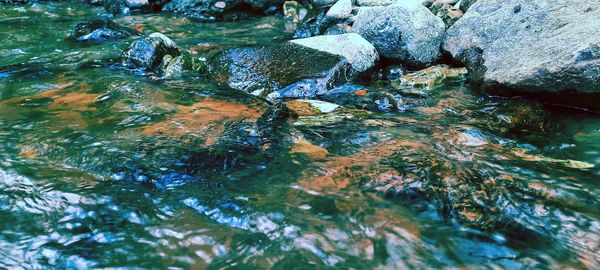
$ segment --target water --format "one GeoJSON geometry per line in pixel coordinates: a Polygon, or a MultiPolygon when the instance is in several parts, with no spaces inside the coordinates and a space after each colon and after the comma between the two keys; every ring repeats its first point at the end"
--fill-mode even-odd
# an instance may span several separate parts
{"type": "MultiPolygon", "coordinates": [[[[200,74],[188,73],[178,80],[157,80],[111,64],[131,40],[84,47],[63,41],[76,24],[103,15],[104,11],[78,3],[57,3],[27,6],[0,6],[0,220],[0,268],[20,269],[130,267],[188,269],[208,268],[341,269],[462,267],[481,268],[600,268],[600,226],[599,179],[600,169],[600,116],[591,113],[532,105],[528,102],[484,96],[461,82],[450,82],[433,90],[428,98],[404,97],[413,108],[398,114],[374,114],[321,124],[309,118],[297,119],[284,134],[281,145],[260,151],[237,148],[225,142],[221,134],[254,121],[268,106],[262,100],[216,85],[200,74]]],[[[148,31],[159,31],[174,39],[180,47],[200,51],[204,48],[270,44],[291,38],[294,26],[279,17],[232,23],[201,24],[163,14],[120,17],[116,22],[148,31]]],[[[385,81],[368,85],[368,89],[393,88],[385,81]]]]}

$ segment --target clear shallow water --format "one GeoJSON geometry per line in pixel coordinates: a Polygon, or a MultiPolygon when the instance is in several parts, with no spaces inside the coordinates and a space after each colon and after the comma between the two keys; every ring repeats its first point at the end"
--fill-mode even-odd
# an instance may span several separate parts
{"type": "MultiPolygon", "coordinates": [[[[158,81],[109,64],[131,40],[86,47],[63,41],[76,24],[105,13],[77,3],[0,7],[0,163],[0,268],[102,268],[106,267],[179,268],[272,268],[279,269],[350,268],[429,268],[433,267],[508,268],[599,268],[600,192],[600,115],[546,108],[529,111],[522,101],[486,97],[455,81],[436,88],[428,99],[405,98],[414,107],[404,113],[353,118],[325,125],[305,125],[310,119],[297,120],[281,147],[257,153],[230,147],[219,136],[237,124],[254,121],[268,106],[264,101],[215,85],[199,74],[186,74],[182,80],[158,81]],[[413,187],[432,186],[427,195],[393,191],[395,180],[413,187]],[[505,223],[489,222],[482,217],[487,215],[504,217],[505,223]]],[[[116,19],[119,23],[148,31],[159,31],[174,39],[181,48],[201,51],[205,48],[268,44],[289,39],[294,26],[276,17],[236,23],[199,24],[166,15],[142,15],[116,19]]],[[[368,85],[368,89],[391,88],[386,82],[368,85]]]]}

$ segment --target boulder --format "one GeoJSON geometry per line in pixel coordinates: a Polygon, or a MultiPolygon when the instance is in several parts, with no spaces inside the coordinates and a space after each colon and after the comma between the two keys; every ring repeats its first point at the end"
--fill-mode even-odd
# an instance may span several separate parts
{"type": "Polygon", "coordinates": [[[350,18],[352,15],[352,1],[350,0],[339,0],[326,12],[326,17],[331,20],[342,20],[350,18]]]}
{"type": "Polygon", "coordinates": [[[225,49],[207,62],[209,76],[216,81],[227,85],[232,88],[272,99],[283,97],[312,97],[319,93],[331,88],[337,84],[346,82],[353,77],[352,67],[348,60],[341,56],[309,48],[289,42],[273,46],[255,48],[251,47],[225,49]]]}
{"type": "Polygon", "coordinates": [[[132,42],[130,46],[123,52],[122,57],[125,64],[143,68],[152,69],[159,67],[165,57],[175,57],[181,55],[177,46],[171,39],[160,33],[154,33],[145,38],[138,39],[132,42]]]}
{"type": "Polygon", "coordinates": [[[347,34],[336,36],[320,36],[311,38],[296,40],[269,47],[255,48],[237,48],[227,49],[217,55],[208,62],[209,75],[218,82],[225,83],[232,88],[244,91],[273,100],[279,98],[310,98],[325,92],[339,84],[348,82],[365,72],[375,65],[378,59],[377,54],[373,46],[356,34],[347,34]]]}
{"type": "Polygon", "coordinates": [[[368,7],[359,9],[353,25],[353,31],[359,34],[375,46],[380,56],[389,60],[396,61],[400,61],[410,66],[415,66],[419,67],[428,65],[438,61],[440,54],[440,46],[443,39],[445,28],[444,22],[439,18],[434,15],[424,6],[417,1],[416,3],[408,2],[397,3],[386,7],[368,7]]]}
{"type": "Polygon", "coordinates": [[[366,71],[374,66],[379,59],[377,52],[374,46],[358,34],[354,33],[350,33],[346,34],[336,35],[317,36],[308,38],[291,40],[290,42],[306,47],[325,52],[341,56],[347,59],[351,64],[353,69],[357,74],[366,71]]]}
{"type": "Polygon", "coordinates": [[[600,93],[600,28],[598,24],[600,16],[600,1],[556,0],[531,1],[525,0],[509,0],[500,2],[492,0],[480,0],[471,6],[467,13],[448,30],[442,48],[455,59],[468,67],[473,81],[487,89],[523,93],[600,93]]]}
{"type": "Polygon", "coordinates": [[[130,28],[124,27],[112,21],[99,19],[100,20],[93,20],[89,22],[77,24],[77,25],[73,33],[70,34],[69,39],[78,42],[103,42],[120,39],[139,34],[136,30],[130,28]]]}
{"type": "Polygon", "coordinates": [[[338,0],[312,0],[311,3],[316,7],[325,7],[334,5],[337,1],[338,0]]]}
{"type": "Polygon", "coordinates": [[[246,18],[265,14],[274,7],[275,10],[283,4],[284,0],[173,0],[163,6],[163,11],[167,11],[182,14],[193,20],[200,21],[219,21],[223,20],[228,21],[246,18]]]}

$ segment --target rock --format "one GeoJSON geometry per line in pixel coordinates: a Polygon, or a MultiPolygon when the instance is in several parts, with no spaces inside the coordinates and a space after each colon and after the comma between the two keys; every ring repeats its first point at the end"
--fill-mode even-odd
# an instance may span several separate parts
{"type": "Polygon", "coordinates": [[[342,20],[350,18],[352,15],[352,1],[350,0],[339,0],[326,12],[326,17],[331,20],[342,20]]]}
{"type": "Polygon", "coordinates": [[[298,22],[303,20],[306,16],[308,14],[308,10],[302,6],[302,5],[295,1],[285,1],[283,5],[283,9],[284,17],[289,18],[291,18],[294,22],[298,22]]]}
{"type": "Polygon", "coordinates": [[[316,50],[341,56],[347,59],[352,66],[353,71],[358,74],[374,67],[379,58],[375,47],[359,35],[355,33],[351,33],[347,34],[337,35],[318,36],[309,38],[293,40],[289,42],[316,50]]]}
{"type": "Polygon", "coordinates": [[[386,6],[391,5],[399,1],[397,0],[356,0],[356,4],[359,6],[375,7],[376,6],[386,6]]]}
{"type": "Polygon", "coordinates": [[[428,96],[427,92],[432,89],[446,79],[465,79],[468,72],[466,68],[454,68],[444,65],[438,65],[412,73],[404,75],[397,81],[392,81],[391,85],[403,94],[410,94],[420,96],[428,96]]]}
{"type": "Polygon", "coordinates": [[[180,55],[180,56],[173,57],[170,55],[165,55],[158,70],[160,74],[163,79],[175,78],[180,77],[184,70],[184,63],[185,65],[184,57],[180,55]]]}
{"type": "Polygon", "coordinates": [[[226,49],[209,60],[208,66],[209,76],[220,83],[224,83],[233,88],[272,100],[279,98],[312,98],[340,84],[346,83],[372,67],[377,60],[377,55],[373,47],[369,48],[370,44],[355,34],[348,35],[316,37],[303,40],[295,40],[270,47],[254,48],[238,48],[226,49]],[[332,50],[337,47],[339,51],[332,50]],[[318,45],[316,41],[321,41],[318,45]]]}
{"type": "Polygon", "coordinates": [[[133,35],[137,35],[140,33],[133,29],[121,26],[114,22],[109,20],[93,20],[89,22],[77,24],[77,25],[73,33],[70,34],[69,39],[74,41],[81,42],[105,42],[107,41],[125,38],[133,35]]]}
{"type": "Polygon", "coordinates": [[[475,3],[478,0],[461,0],[459,4],[459,7],[462,12],[467,12],[471,5],[475,3]]]}
{"type": "Polygon", "coordinates": [[[288,109],[292,116],[309,116],[326,113],[329,113],[341,107],[336,104],[324,101],[316,100],[300,99],[296,99],[298,100],[294,100],[283,102],[288,109]]]}
{"type": "Polygon", "coordinates": [[[574,0],[550,0],[538,1],[516,0],[502,1],[480,0],[471,6],[468,12],[453,26],[448,31],[442,47],[456,60],[468,66],[473,81],[490,90],[498,89],[520,93],[560,93],[565,92],[588,93],[600,93],[600,30],[598,23],[600,16],[599,1],[595,0],[588,3],[574,0]]]}
{"type": "Polygon", "coordinates": [[[442,19],[447,26],[453,25],[457,20],[463,16],[463,11],[460,10],[459,7],[454,5],[456,3],[448,3],[448,1],[442,0],[438,0],[433,3],[429,7],[430,11],[438,17],[442,19]]]}
{"type": "Polygon", "coordinates": [[[159,11],[161,7],[167,0],[104,0],[104,7],[106,11],[112,14],[122,14],[127,15],[133,13],[150,13],[154,12],[159,11]]]}
{"type": "Polygon", "coordinates": [[[402,4],[396,4],[385,7],[379,7],[361,8],[355,17],[355,21],[353,25],[353,31],[359,34],[374,45],[381,57],[396,61],[400,61],[408,65],[415,66],[423,66],[431,64],[437,61],[440,56],[440,45],[444,36],[445,26],[442,20],[434,15],[424,6],[417,4],[407,2],[402,4]]]}
{"type": "Polygon", "coordinates": [[[350,33],[352,32],[352,28],[350,25],[343,23],[338,23],[340,24],[336,24],[330,27],[325,31],[324,35],[338,35],[350,33]]]}
{"type": "Polygon", "coordinates": [[[311,0],[312,4],[316,7],[325,7],[334,5],[337,1],[338,0],[311,0]]]}
{"type": "Polygon", "coordinates": [[[145,38],[138,39],[132,42],[130,46],[123,52],[122,56],[124,63],[137,67],[141,67],[149,69],[154,69],[158,67],[163,60],[164,57],[168,55],[172,57],[179,56],[180,54],[179,50],[174,42],[163,34],[158,33],[154,33],[145,38]]]}
{"type": "Polygon", "coordinates": [[[404,109],[402,98],[398,95],[394,95],[384,91],[371,91],[362,86],[353,84],[346,84],[335,88],[322,95],[318,96],[319,99],[335,103],[348,108],[361,109],[376,112],[396,112],[403,111],[404,109]]]}
{"type": "Polygon", "coordinates": [[[252,17],[265,14],[273,6],[279,7],[285,2],[282,0],[174,0],[164,5],[163,10],[182,14],[193,20],[200,21],[229,21],[252,17]]]}

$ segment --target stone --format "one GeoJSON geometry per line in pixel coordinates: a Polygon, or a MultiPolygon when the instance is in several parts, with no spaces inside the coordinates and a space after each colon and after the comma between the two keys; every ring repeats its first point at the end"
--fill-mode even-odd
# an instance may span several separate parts
{"type": "Polygon", "coordinates": [[[362,86],[354,84],[346,84],[337,87],[327,92],[322,95],[318,96],[319,99],[335,103],[348,108],[367,110],[375,112],[396,112],[403,111],[402,97],[383,91],[371,91],[362,86]]]}
{"type": "Polygon", "coordinates": [[[386,6],[391,5],[399,1],[397,0],[356,0],[356,5],[359,6],[373,7],[376,6],[386,6]]]}
{"type": "Polygon", "coordinates": [[[334,87],[335,85],[349,81],[355,76],[351,65],[348,60],[341,56],[317,50],[290,42],[266,47],[247,47],[226,49],[208,60],[207,67],[209,77],[219,83],[225,84],[234,89],[240,90],[273,100],[281,97],[298,98],[309,98],[334,87]]]}
{"type": "Polygon", "coordinates": [[[134,13],[151,13],[160,10],[161,6],[167,1],[165,0],[104,0],[104,7],[106,11],[112,14],[121,14],[126,15],[134,13]]]}
{"type": "Polygon", "coordinates": [[[429,65],[439,60],[440,54],[440,46],[444,36],[445,26],[442,20],[434,15],[424,6],[419,3],[402,2],[404,4],[396,4],[385,7],[378,7],[360,8],[353,24],[353,31],[357,33],[373,44],[382,58],[394,61],[399,61],[407,65],[412,66],[421,67],[429,65]]]}
{"type": "Polygon", "coordinates": [[[73,41],[80,42],[103,42],[120,39],[139,34],[140,33],[133,29],[121,26],[113,21],[100,19],[98,20],[93,20],[89,22],[77,24],[76,28],[70,35],[68,39],[73,41]]]}
{"type": "Polygon", "coordinates": [[[308,14],[308,10],[302,6],[302,5],[295,1],[285,1],[283,5],[283,9],[284,17],[289,18],[291,18],[293,21],[298,22],[302,21],[306,16],[308,14]]]}
{"type": "Polygon", "coordinates": [[[316,7],[325,7],[334,5],[337,1],[338,0],[311,0],[312,4],[316,7]]]}
{"type": "Polygon", "coordinates": [[[158,67],[166,55],[173,57],[179,56],[180,54],[178,47],[173,41],[164,35],[159,33],[154,33],[145,38],[138,39],[132,42],[130,46],[123,52],[122,57],[125,64],[151,69],[158,67]]]}
{"type": "Polygon", "coordinates": [[[466,68],[454,68],[444,65],[439,65],[401,76],[399,80],[392,81],[391,85],[399,91],[400,93],[405,94],[425,97],[429,96],[429,91],[432,90],[441,83],[446,80],[458,80],[465,79],[468,72],[466,68]]]}
{"type": "Polygon", "coordinates": [[[358,74],[366,71],[375,66],[379,58],[375,47],[361,36],[355,33],[347,33],[349,34],[319,36],[301,39],[296,39],[289,42],[320,51],[329,53],[341,56],[347,59],[352,66],[353,71],[358,74]]]}
{"type": "Polygon", "coordinates": [[[331,20],[342,20],[350,18],[352,15],[352,1],[350,0],[339,0],[326,12],[326,17],[331,20]]]}
{"type": "Polygon", "coordinates": [[[232,88],[243,91],[272,100],[280,98],[311,98],[336,86],[350,81],[373,67],[379,59],[374,47],[356,33],[334,36],[320,36],[311,38],[295,40],[273,46],[258,48],[237,48],[227,49],[219,53],[208,62],[208,70],[211,78],[232,88]]]}
{"type": "MultiPolygon", "coordinates": [[[[448,30],[442,47],[455,60],[467,66],[473,82],[489,90],[497,90],[510,93],[554,93],[600,93],[600,28],[598,24],[600,16],[600,1],[552,0],[535,1],[519,0],[498,1],[488,0],[481,0],[473,4],[465,15],[448,30]]],[[[562,98],[560,104],[570,100],[562,98]]]]}
{"type": "Polygon", "coordinates": [[[307,116],[328,113],[332,112],[340,107],[339,105],[332,103],[324,101],[317,100],[303,99],[294,100],[283,102],[288,109],[292,116],[307,116]]]}
{"type": "Polygon", "coordinates": [[[285,2],[282,0],[172,0],[163,6],[161,10],[170,12],[182,14],[191,19],[197,21],[205,22],[218,21],[231,21],[259,16],[267,14],[271,7],[279,7],[285,2]]]}
{"type": "Polygon", "coordinates": [[[478,0],[460,0],[459,7],[462,12],[466,12],[470,7],[473,4],[478,0]]]}

